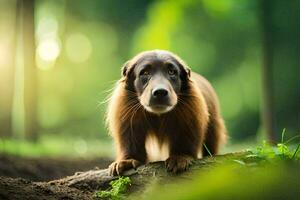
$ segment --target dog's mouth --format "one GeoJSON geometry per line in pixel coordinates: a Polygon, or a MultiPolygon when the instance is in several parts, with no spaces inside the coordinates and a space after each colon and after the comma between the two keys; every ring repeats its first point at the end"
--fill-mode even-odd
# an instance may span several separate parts
{"type": "Polygon", "coordinates": [[[157,114],[161,114],[166,113],[170,111],[175,107],[171,105],[148,105],[143,107],[149,112],[157,114]]]}

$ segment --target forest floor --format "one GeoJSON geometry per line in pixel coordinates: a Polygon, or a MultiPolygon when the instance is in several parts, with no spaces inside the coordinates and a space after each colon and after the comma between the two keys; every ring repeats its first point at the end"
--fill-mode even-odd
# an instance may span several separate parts
{"type": "MultiPolygon", "coordinates": [[[[106,191],[111,195],[111,182],[120,179],[120,177],[114,177],[109,175],[107,167],[111,161],[107,159],[85,160],[52,159],[40,158],[23,158],[15,156],[2,155],[0,158],[0,199],[75,199],[99,199],[96,195],[97,191],[106,191]]],[[[184,173],[179,174],[178,176],[167,172],[165,168],[164,162],[157,162],[148,164],[140,167],[135,170],[133,169],[126,172],[125,176],[130,177],[130,187],[125,191],[126,195],[141,194],[145,187],[151,185],[155,182],[159,182],[163,180],[170,183],[177,179],[182,180],[189,179],[192,173],[201,169],[206,170],[218,163],[245,154],[245,152],[240,153],[230,154],[196,160],[190,170],[184,173]]],[[[124,192],[118,192],[107,199],[120,199],[124,192]]],[[[118,191],[123,184],[119,181],[117,188],[118,191]]]]}
{"type": "Polygon", "coordinates": [[[110,163],[111,163],[111,159],[105,158],[81,159],[83,158],[44,158],[46,157],[38,158],[30,158],[13,155],[5,154],[0,154],[0,176],[15,178],[22,178],[27,179],[33,181],[48,181],[57,179],[72,175],[76,172],[81,171],[85,171],[93,169],[100,169],[107,168],[110,163]]]}
{"type": "Polygon", "coordinates": [[[299,144],[294,148],[290,148],[284,143],[280,143],[276,146],[269,146],[266,142],[262,145],[252,150],[231,153],[195,160],[186,172],[178,174],[173,174],[166,171],[164,162],[150,163],[127,171],[122,177],[110,176],[107,167],[111,161],[107,159],[100,158],[88,160],[70,158],[66,159],[42,158],[24,158],[16,156],[0,155],[0,199],[20,199],[24,200],[57,199],[120,199],[127,198],[152,200],[167,199],[177,200],[188,199],[299,199],[300,193],[300,176],[299,171],[300,167],[299,144]]]}

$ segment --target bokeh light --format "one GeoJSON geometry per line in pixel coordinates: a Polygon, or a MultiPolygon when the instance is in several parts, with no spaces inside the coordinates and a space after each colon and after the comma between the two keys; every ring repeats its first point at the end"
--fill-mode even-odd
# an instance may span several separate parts
{"type": "Polygon", "coordinates": [[[55,65],[55,62],[61,51],[61,44],[59,39],[58,32],[59,26],[57,18],[52,14],[46,14],[37,20],[36,35],[37,42],[38,44],[36,52],[37,52],[36,61],[37,67],[42,70],[48,70],[52,69],[55,65]]]}
{"type": "Polygon", "coordinates": [[[57,40],[53,39],[45,39],[47,40],[43,40],[38,46],[37,51],[38,54],[43,60],[48,61],[54,61],[58,56],[60,52],[60,46],[57,40]]]}
{"type": "Polygon", "coordinates": [[[79,63],[84,62],[89,59],[90,56],[92,52],[92,45],[89,38],[84,34],[82,33],[74,33],[69,36],[66,41],[66,52],[68,57],[72,62],[79,63]]]}
{"type": "Polygon", "coordinates": [[[74,144],[74,148],[76,152],[80,155],[84,155],[87,151],[87,145],[86,141],[82,139],[79,139],[75,141],[74,144]]]}
{"type": "Polygon", "coordinates": [[[38,40],[41,40],[46,37],[54,37],[57,35],[58,29],[58,24],[57,19],[53,16],[45,16],[38,21],[37,26],[36,32],[36,36],[38,40]]]}

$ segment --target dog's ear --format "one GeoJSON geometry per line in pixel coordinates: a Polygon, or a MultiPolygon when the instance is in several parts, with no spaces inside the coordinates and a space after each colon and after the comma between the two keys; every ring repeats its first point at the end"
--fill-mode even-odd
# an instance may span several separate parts
{"type": "Polygon", "coordinates": [[[129,76],[132,72],[135,66],[135,63],[134,63],[130,60],[128,61],[122,66],[121,71],[121,75],[124,77],[129,77],[129,76]]]}
{"type": "Polygon", "coordinates": [[[175,54],[172,55],[175,60],[175,61],[179,67],[181,72],[180,71],[180,76],[182,80],[188,80],[190,78],[191,74],[191,70],[189,66],[178,56],[175,54]]]}
{"type": "Polygon", "coordinates": [[[181,89],[181,91],[185,91],[189,86],[189,83],[188,85],[191,75],[191,69],[183,62],[184,63],[180,62],[179,61],[180,73],[180,78],[182,82],[181,89]]]}
{"type": "Polygon", "coordinates": [[[181,74],[181,78],[185,80],[189,79],[191,75],[191,70],[189,66],[183,61],[181,59],[177,59],[177,61],[179,65],[181,73],[179,74],[181,74]]]}
{"type": "Polygon", "coordinates": [[[121,69],[121,75],[124,77],[128,76],[127,75],[128,70],[130,65],[130,60],[125,63],[123,65],[121,69]]]}
{"type": "Polygon", "coordinates": [[[184,65],[182,65],[183,70],[185,74],[188,78],[191,76],[191,70],[188,66],[184,65]]]}

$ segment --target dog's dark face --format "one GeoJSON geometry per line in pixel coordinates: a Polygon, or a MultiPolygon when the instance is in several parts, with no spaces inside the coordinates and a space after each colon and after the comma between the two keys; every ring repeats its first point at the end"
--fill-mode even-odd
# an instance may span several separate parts
{"type": "Polygon", "coordinates": [[[140,54],[131,60],[123,69],[123,75],[128,77],[129,84],[137,95],[140,102],[143,107],[149,112],[157,114],[162,114],[168,112],[173,109],[176,105],[178,100],[178,96],[182,91],[185,86],[188,79],[189,73],[189,69],[185,67],[184,63],[171,53],[166,51],[154,50],[156,51],[148,51],[140,54]]]}

